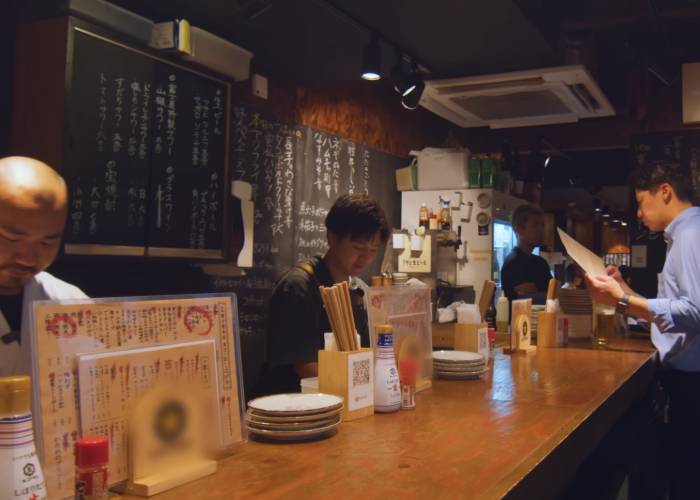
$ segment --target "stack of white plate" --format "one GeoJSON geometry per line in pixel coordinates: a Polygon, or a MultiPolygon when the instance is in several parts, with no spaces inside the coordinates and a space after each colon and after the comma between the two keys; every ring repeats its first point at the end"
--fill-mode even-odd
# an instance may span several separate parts
{"type": "Polygon", "coordinates": [[[257,438],[279,441],[297,441],[325,437],[335,432],[340,423],[343,404],[343,399],[338,396],[320,393],[311,394],[293,393],[291,394],[279,394],[259,398],[249,401],[245,419],[248,432],[257,438]]]}
{"type": "Polygon", "coordinates": [[[464,380],[475,379],[479,377],[487,371],[486,362],[483,354],[465,351],[447,351],[441,350],[433,352],[433,371],[440,378],[456,380],[464,380]]]}

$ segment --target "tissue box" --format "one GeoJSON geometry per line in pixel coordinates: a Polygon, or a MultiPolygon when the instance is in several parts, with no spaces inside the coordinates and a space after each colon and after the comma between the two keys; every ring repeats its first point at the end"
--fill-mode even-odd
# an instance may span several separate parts
{"type": "Polygon", "coordinates": [[[456,189],[469,187],[468,168],[470,153],[468,149],[448,149],[426,148],[421,151],[412,151],[411,154],[417,157],[417,178],[419,190],[456,189]]]}

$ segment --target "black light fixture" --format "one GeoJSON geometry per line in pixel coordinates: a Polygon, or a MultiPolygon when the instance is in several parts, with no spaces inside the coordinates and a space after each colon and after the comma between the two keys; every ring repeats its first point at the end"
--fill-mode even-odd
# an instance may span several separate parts
{"type": "Polygon", "coordinates": [[[373,81],[379,80],[381,77],[381,49],[378,37],[374,34],[372,34],[370,42],[364,47],[363,53],[362,78],[366,80],[373,81]]]}
{"type": "Polygon", "coordinates": [[[415,90],[417,81],[417,76],[415,73],[409,56],[404,54],[397,50],[396,55],[397,62],[393,69],[392,68],[391,76],[395,91],[403,97],[409,94],[415,90]]]}

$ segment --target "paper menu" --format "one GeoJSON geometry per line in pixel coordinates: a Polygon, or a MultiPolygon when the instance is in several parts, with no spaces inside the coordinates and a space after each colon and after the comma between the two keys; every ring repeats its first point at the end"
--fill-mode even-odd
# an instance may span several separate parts
{"type": "Polygon", "coordinates": [[[109,437],[110,444],[109,479],[110,485],[128,479],[128,423],[129,411],[140,396],[159,383],[177,384],[197,392],[207,408],[207,414],[212,416],[212,425],[218,424],[218,392],[216,372],[215,343],[213,339],[203,341],[182,343],[94,354],[77,355],[80,401],[80,425],[82,435],[100,435],[109,437]]]}
{"type": "Polygon", "coordinates": [[[49,498],[61,498],[72,497],[74,493],[74,468],[73,445],[79,435],[79,410],[76,396],[78,371],[76,354],[102,353],[111,351],[209,339],[214,339],[216,346],[217,374],[219,381],[222,442],[228,447],[242,440],[241,414],[242,391],[239,386],[240,360],[238,349],[238,332],[234,330],[234,301],[231,295],[203,295],[197,296],[108,299],[35,302],[33,307],[32,358],[34,385],[34,411],[38,450],[42,460],[49,498]]]}
{"type": "Polygon", "coordinates": [[[560,228],[556,228],[567,253],[585,272],[592,276],[599,275],[606,275],[607,273],[605,264],[601,258],[582,245],[560,228]]]}

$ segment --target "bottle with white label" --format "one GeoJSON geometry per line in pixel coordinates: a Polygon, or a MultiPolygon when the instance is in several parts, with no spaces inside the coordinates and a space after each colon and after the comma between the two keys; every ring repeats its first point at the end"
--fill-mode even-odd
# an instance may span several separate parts
{"type": "Polygon", "coordinates": [[[0,498],[8,498],[20,500],[45,500],[47,496],[46,488],[41,466],[35,447],[32,423],[32,415],[30,411],[30,376],[12,376],[10,377],[0,377],[0,498]]]}
{"type": "Polygon", "coordinates": [[[500,333],[508,333],[509,317],[509,302],[504,293],[499,298],[497,302],[496,309],[496,331],[500,333]]]}
{"type": "Polygon", "coordinates": [[[401,406],[401,396],[399,375],[395,360],[393,345],[393,327],[389,324],[378,325],[378,340],[375,352],[374,393],[374,406],[375,412],[382,413],[386,413],[398,411],[401,406]]]}

